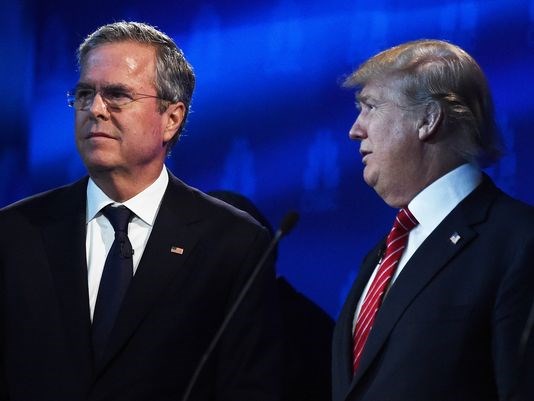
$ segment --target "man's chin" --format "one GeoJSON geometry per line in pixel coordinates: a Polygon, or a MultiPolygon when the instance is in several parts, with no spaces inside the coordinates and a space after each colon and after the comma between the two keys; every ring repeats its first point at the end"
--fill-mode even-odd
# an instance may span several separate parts
{"type": "Polygon", "coordinates": [[[363,178],[365,182],[368,186],[376,189],[377,182],[378,180],[375,174],[366,166],[363,171],[363,178]]]}
{"type": "Polygon", "coordinates": [[[90,175],[95,175],[106,174],[111,172],[116,169],[116,165],[108,161],[102,160],[84,159],[84,163],[86,168],[90,175]]]}

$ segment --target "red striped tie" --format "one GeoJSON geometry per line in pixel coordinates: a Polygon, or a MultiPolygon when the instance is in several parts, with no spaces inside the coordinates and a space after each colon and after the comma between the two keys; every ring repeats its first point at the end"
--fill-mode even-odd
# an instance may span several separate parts
{"type": "Polygon", "coordinates": [[[386,290],[396,269],[408,239],[409,231],[419,223],[407,208],[399,210],[393,226],[386,240],[386,251],[376,274],[365,298],[356,322],[353,338],[353,372],[355,372],[359,364],[364,347],[375,320],[376,314],[381,304],[385,290],[386,290]]]}

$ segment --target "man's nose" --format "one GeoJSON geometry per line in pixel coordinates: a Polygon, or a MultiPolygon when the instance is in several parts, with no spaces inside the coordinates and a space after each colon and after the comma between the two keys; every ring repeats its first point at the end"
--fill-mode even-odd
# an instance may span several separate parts
{"type": "Polygon", "coordinates": [[[92,100],[89,105],[88,110],[96,117],[101,117],[106,118],[109,116],[109,112],[107,106],[107,105],[100,93],[101,92],[96,92],[92,100]]]}
{"type": "Polygon", "coordinates": [[[362,123],[360,116],[358,116],[358,117],[350,129],[349,134],[349,138],[353,140],[363,140],[366,136],[366,131],[362,123]]]}

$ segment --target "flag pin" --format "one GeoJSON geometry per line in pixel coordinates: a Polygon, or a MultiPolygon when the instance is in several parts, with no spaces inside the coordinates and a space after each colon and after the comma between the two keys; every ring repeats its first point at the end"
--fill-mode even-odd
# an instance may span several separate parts
{"type": "Polygon", "coordinates": [[[456,232],[454,232],[449,239],[450,239],[451,243],[456,245],[461,238],[461,236],[456,232]]]}
{"type": "Polygon", "coordinates": [[[172,246],[170,252],[171,250],[171,253],[179,254],[182,255],[184,251],[184,249],[180,247],[174,246],[172,246]]]}

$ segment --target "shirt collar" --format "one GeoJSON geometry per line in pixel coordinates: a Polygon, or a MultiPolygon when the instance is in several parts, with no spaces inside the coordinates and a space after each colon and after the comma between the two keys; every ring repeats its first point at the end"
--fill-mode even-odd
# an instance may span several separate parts
{"type": "Polygon", "coordinates": [[[431,231],[466,197],[482,182],[482,174],[479,168],[473,164],[463,164],[440,178],[431,184],[422,191],[409,203],[408,208],[416,218],[425,231],[431,231]]]}
{"type": "Polygon", "coordinates": [[[87,187],[87,223],[96,217],[99,212],[106,206],[110,204],[123,205],[127,207],[139,218],[149,225],[153,225],[160,204],[168,184],[169,178],[167,170],[164,166],[158,178],[148,187],[132,198],[122,203],[115,202],[102,191],[90,177],[87,187]]]}

